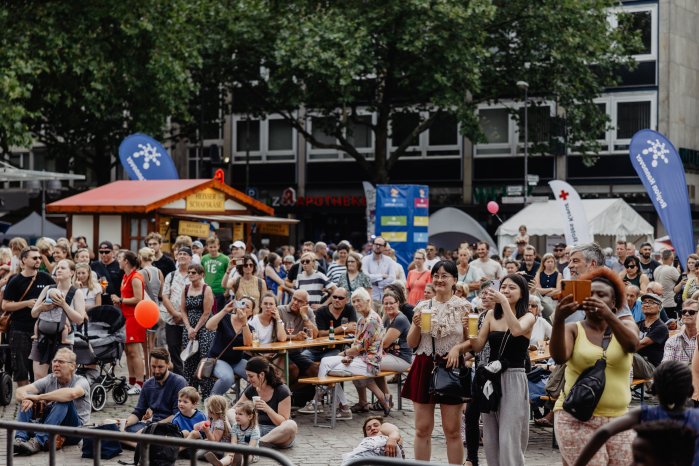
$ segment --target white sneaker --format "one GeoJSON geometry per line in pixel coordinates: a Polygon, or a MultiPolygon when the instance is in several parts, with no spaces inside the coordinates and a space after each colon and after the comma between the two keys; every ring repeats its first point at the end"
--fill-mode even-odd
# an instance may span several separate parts
{"type": "Polygon", "coordinates": [[[324,412],[322,404],[318,404],[315,400],[311,400],[302,408],[297,411],[298,413],[305,414],[323,413],[324,412]]]}
{"type": "Polygon", "coordinates": [[[141,393],[141,386],[137,384],[135,384],[127,391],[127,395],[137,395],[141,393]]]}

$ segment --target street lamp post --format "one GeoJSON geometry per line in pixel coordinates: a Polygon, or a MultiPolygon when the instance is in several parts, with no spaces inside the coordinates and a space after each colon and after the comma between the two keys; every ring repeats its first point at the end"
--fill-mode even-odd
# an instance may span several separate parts
{"type": "Polygon", "coordinates": [[[526,81],[518,81],[516,84],[518,88],[523,90],[525,98],[524,117],[524,190],[523,194],[524,204],[526,206],[528,199],[528,127],[528,90],[529,86],[526,81]]]}

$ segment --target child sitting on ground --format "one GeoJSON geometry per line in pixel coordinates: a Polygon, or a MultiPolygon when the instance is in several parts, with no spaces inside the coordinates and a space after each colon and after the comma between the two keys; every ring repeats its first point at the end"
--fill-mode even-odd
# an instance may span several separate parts
{"type": "MultiPolygon", "coordinates": [[[[257,446],[260,436],[260,431],[257,422],[257,412],[253,403],[249,401],[245,401],[235,405],[235,422],[232,427],[231,443],[234,444],[248,445],[252,447],[257,446]]],[[[228,454],[220,460],[213,452],[206,452],[205,459],[215,466],[238,466],[242,464],[243,458],[240,453],[228,454]]],[[[250,459],[253,463],[258,461],[258,457],[254,456],[250,459]]]]}
{"type": "MultiPolygon", "coordinates": [[[[662,363],[655,369],[653,386],[659,402],[658,406],[643,405],[608,423],[599,428],[585,447],[574,464],[580,466],[588,464],[597,452],[606,442],[612,436],[647,422],[667,420],[675,421],[694,430],[699,432],[699,409],[686,409],[685,404],[693,392],[692,377],[691,370],[686,363],[671,360],[662,363]]],[[[699,448],[697,448],[694,457],[694,464],[699,464],[699,448]]]]}
{"type": "Polygon", "coordinates": [[[181,389],[178,394],[178,408],[179,412],[173,418],[172,423],[178,426],[185,438],[194,430],[194,426],[201,422],[207,421],[207,416],[196,408],[200,400],[200,394],[194,387],[188,386],[181,389]]]}

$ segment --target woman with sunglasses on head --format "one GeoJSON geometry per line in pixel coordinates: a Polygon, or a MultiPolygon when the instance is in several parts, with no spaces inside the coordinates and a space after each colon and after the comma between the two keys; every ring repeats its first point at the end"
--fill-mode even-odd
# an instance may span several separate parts
{"type": "Polygon", "coordinates": [[[520,274],[506,275],[501,284],[499,291],[494,288],[487,288],[484,295],[496,303],[494,309],[487,312],[477,337],[470,339],[473,351],[480,351],[488,343],[490,347],[489,364],[499,360],[502,366],[500,373],[500,384],[501,396],[497,410],[483,414],[484,434],[484,445],[488,466],[509,466],[524,465],[524,452],[527,446],[529,433],[529,410],[527,377],[525,371],[530,337],[536,320],[534,315],[529,312],[529,290],[527,280],[520,274]]]}
{"type": "MultiPolygon", "coordinates": [[[[265,281],[257,275],[257,261],[249,254],[245,254],[242,258],[241,263],[237,265],[238,275],[233,283],[232,288],[235,300],[239,300],[244,296],[248,296],[253,298],[255,303],[259,303],[264,293],[268,291],[267,285],[265,281]]],[[[253,310],[253,315],[259,313],[259,308],[256,304],[253,310]]]]}
{"type": "Polygon", "coordinates": [[[463,365],[462,354],[470,350],[470,344],[466,338],[468,334],[468,324],[463,325],[464,317],[470,310],[470,304],[465,300],[454,295],[454,287],[458,277],[458,269],[453,261],[438,261],[431,270],[432,285],[435,292],[435,297],[417,304],[407,338],[407,343],[411,348],[415,348],[415,358],[408,375],[401,395],[413,401],[415,410],[415,437],[414,441],[415,459],[429,461],[431,457],[431,440],[434,423],[436,404],[440,404],[442,424],[447,446],[447,456],[450,464],[463,464],[463,447],[461,432],[462,406],[465,400],[460,396],[448,397],[432,395],[429,390],[431,376],[435,362],[448,368],[463,365]],[[422,315],[431,311],[430,328],[423,329],[422,315]]]}
{"type": "Polygon", "coordinates": [[[634,285],[638,287],[644,294],[650,281],[647,275],[642,272],[639,258],[635,256],[627,256],[623,263],[624,267],[624,271],[620,272],[619,275],[624,282],[625,283],[634,285]]]}
{"type": "Polygon", "coordinates": [[[232,349],[237,346],[250,346],[253,340],[251,327],[248,320],[252,314],[255,304],[253,299],[247,296],[240,299],[228,302],[223,309],[206,322],[206,330],[210,331],[215,336],[206,357],[213,358],[218,358],[212,372],[213,377],[217,379],[210,393],[216,395],[225,395],[235,382],[235,375],[247,380],[246,366],[247,362],[242,351],[232,349]]]}
{"type": "Polygon", "coordinates": [[[188,357],[183,363],[183,375],[190,386],[199,387],[203,400],[208,396],[213,384],[210,379],[199,381],[196,377],[196,371],[201,359],[207,355],[214,341],[214,333],[210,332],[205,326],[210,317],[214,301],[214,294],[210,287],[204,282],[205,270],[200,264],[191,264],[188,268],[188,277],[190,282],[183,290],[180,309],[181,317],[185,327],[181,346],[185,349],[190,341],[198,341],[198,352],[188,357]]]}

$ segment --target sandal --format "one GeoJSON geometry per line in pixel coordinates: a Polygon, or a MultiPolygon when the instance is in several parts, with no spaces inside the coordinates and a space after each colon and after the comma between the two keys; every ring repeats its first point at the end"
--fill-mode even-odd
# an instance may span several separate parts
{"type": "Polygon", "coordinates": [[[388,394],[389,395],[385,395],[384,401],[385,405],[383,408],[384,416],[385,417],[389,415],[391,411],[391,409],[393,405],[392,399],[392,395],[388,394]]]}
{"type": "Polygon", "coordinates": [[[369,403],[364,404],[356,403],[350,407],[351,412],[354,413],[365,413],[370,411],[369,407],[369,403]]]}
{"type": "Polygon", "coordinates": [[[553,428],[554,424],[548,419],[544,417],[537,419],[534,420],[535,425],[541,427],[546,427],[553,428]]]}

